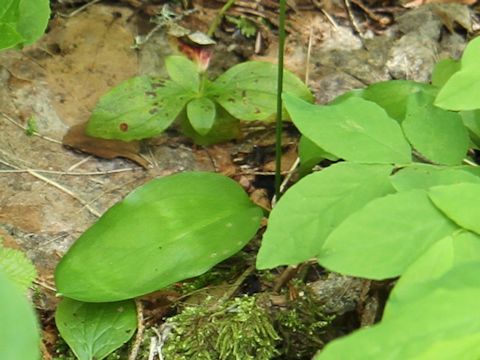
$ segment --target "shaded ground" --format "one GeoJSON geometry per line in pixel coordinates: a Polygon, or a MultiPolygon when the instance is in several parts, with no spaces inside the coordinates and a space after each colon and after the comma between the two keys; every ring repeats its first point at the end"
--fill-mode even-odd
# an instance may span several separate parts
{"type": "MultiPolygon", "coordinates": [[[[142,145],[141,155],[149,165],[148,170],[126,159],[105,160],[63,147],[61,141],[69,127],[86,121],[99,98],[108,90],[122,81],[138,74],[163,75],[163,58],[172,51],[164,32],[159,31],[139,50],[132,49],[136,37],[152,28],[145,13],[125,4],[99,3],[72,17],[54,16],[48,32],[39,43],[20,52],[8,51],[0,55],[0,234],[9,246],[19,247],[27,253],[39,270],[38,283],[41,295],[37,300],[37,307],[46,320],[55,305],[53,275],[55,265],[68,248],[99,216],[133,189],[153,178],[187,170],[219,171],[238,180],[251,194],[254,200],[268,207],[268,193],[271,189],[273,165],[273,130],[269,124],[256,124],[245,126],[242,138],[237,141],[205,148],[193,146],[189,140],[171,131],[142,145]],[[44,137],[28,136],[26,130],[29,120],[44,137]]],[[[290,12],[291,33],[287,47],[287,67],[303,78],[307,75],[308,82],[319,103],[324,103],[349,90],[392,78],[428,81],[434,62],[449,56],[458,58],[465,45],[467,35],[476,29],[472,8],[460,5],[433,5],[407,11],[398,7],[391,7],[377,14],[392,23],[384,24],[356,7],[354,13],[363,36],[356,35],[343,7],[329,7],[333,21],[317,8],[306,1],[304,6],[290,12]]],[[[245,39],[236,31],[230,34],[228,26],[216,32],[219,41],[211,72],[217,74],[247,57],[275,61],[276,43],[274,34],[261,27],[262,45],[255,55],[255,39],[245,39]]],[[[311,286],[317,294],[326,293],[327,297],[342,299],[334,292],[344,288],[354,303],[347,306],[349,311],[361,311],[355,322],[372,323],[377,315],[378,291],[361,281],[317,274],[311,286]]],[[[212,2],[183,19],[194,30],[206,31],[219,6],[212,2]]],[[[288,171],[296,158],[296,132],[287,123],[284,135],[284,171],[288,171]]],[[[47,322],[46,344],[51,345],[55,340],[48,337],[52,331],[47,322]]],[[[60,8],[66,12],[75,9],[74,5],[60,8]]],[[[231,14],[241,13],[241,7],[236,7],[231,14]]],[[[267,8],[266,15],[274,14],[276,10],[267,8]]],[[[345,306],[336,313],[346,312],[345,306]]]]}

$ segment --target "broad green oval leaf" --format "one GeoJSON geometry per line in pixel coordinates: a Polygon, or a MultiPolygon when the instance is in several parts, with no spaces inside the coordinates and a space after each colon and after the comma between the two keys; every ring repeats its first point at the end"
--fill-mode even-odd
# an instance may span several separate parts
{"type": "Polygon", "coordinates": [[[36,317],[32,306],[21,289],[2,272],[0,272],[0,317],[1,321],[0,332],[0,359],[23,360],[38,360],[40,357],[40,343],[39,330],[36,317]]]}
{"type": "Polygon", "coordinates": [[[461,182],[480,183],[480,177],[473,174],[467,171],[462,167],[443,167],[427,164],[414,164],[414,165],[403,168],[391,176],[391,181],[394,187],[398,192],[415,189],[422,189],[426,190],[434,186],[455,184],[461,182]]]}
{"type": "Polygon", "coordinates": [[[0,49],[6,49],[18,46],[25,46],[33,43],[42,36],[47,26],[50,15],[50,4],[49,0],[2,0],[0,4],[0,49]]]}
{"type": "Polygon", "coordinates": [[[451,165],[455,165],[460,164],[468,151],[469,143],[468,131],[464,125],[459,114],[441,109],[432,105],[434,98],[426,93],[418,92],[411,95],[408,104],[405,119],[402,123],[403,130],[407,138],[415,149],[432,162],[440,164],[451,165]]]}
{"type": "Polygon", "coordinates": [[[432,73],[432,79],[431,81],[433,86],[442,87],[446,83],[451,76],[459,70],[461,66],[460,62],[453,59],[445,59],[440,61],[436,64],[432,73]]]}
{"type": "Polygon", "coordinates": [[[212,128],[215,121],[216,115],[216,110],[215,105],[212,101],[207,98],[199,98],[191,101],[187,104],[187,115],[191,125],[200,135],[206,135],[212,128]]]}
{"type": "MultiPolygon", "coordinates": [[[[211,83],[206,91],[209,97],[212,97],[235,118],[242,120],[272,120],[276,112],[277,70],[277,65],[268,62],[250,61],[236,65],[228,70],[211,83]]],[[[307,101],[313,102],[313,97],[307,86],[293,74],[284,69],[284,77],[283,90],[292,93],[301,98],[307,101]]]]}
{"type": "Polygon", "coordinates": [[[262,210],[253,204],[240,186],[232,180],[219,174],[198,172],[187,172],[153,180],[132,192],[122,201],[112,207],[90,228],[78,239],[57,266],[55,277],[58,293],[77,300],[96,302],[123,300],[152,292],[179,281],[202,274],[218,263],[238,252],[253,236],[257,230],[262,216],[262,210]]]}
{"type": "Polygon", "coordinates": [[[480,38],[477,37],[468,43],[461,60],[461,66],[460,70],[453,74],[441,89],[435,101],[435,105],[442,108],[451,110],[462,111],[480,109],[480,99],[477,95],[480,91],[480,68],[478,65],[478,60],[480,56],[480,38]]]}
{"type": "Polygon", "coordinates": [[[461,183],[458,184],[434,187],[429,190],[429,194],[430,198],[433,202],[442,212],[456,223],[462,227],[480,234],[480,210],[479,206],[480,202],[480,184],[468,183],[461,183]]]}
{"type": "Polygon", "coordinates": [[[376,199],[371,202],[357,212],[352,214],[333,231],[326,240],[318,258],[320,264],[330,270],[349,275],[379,280],[394,277],[400,275],[426,250],[435,242],[454,232],[458,227],[441,213],[431,202],[425,190],[410,190],[376,199]]]}
{"type": "Polygon", "coordinates": [[[474,360],[480,358],[480,349],[478,345],[480,338],[480,308],[477,303],[480,293],[478,282],[480,275],[478,263],[474,264],[469,263],[449,272],[439,279],[437,285],[438,289],[429,292],[414,301],[410,301],[403,305],[401,311],[377,325],[357,331],[352,334],[329,343],[314,359],[319,360],[336,360],[340,359],[361,360],[447,360],[455,359],[474,360]],[[476,280],[475,286],[464,281],[465,277],[476,280]],[[457,285],[444,287],[445,283],[457,285]]]}
{"type": "Polygon", "coordinates": [[[36,277],[37,273],[35,267],[23,252],[15,249],[7,248],[2,245],[3,240],[0,236],[0,272],[9,277],[9,279],[16,283],[23,292],[27,292],[26,291],[36,277]]]}
{"type": "Polygon", "coordinates": [[[195,93],[199,91],[200,87],[200,78],[197,66],[193,62],[182,56],[169,56],[165,58],[165,64],[167,72],[171,79],[173,81],[182,87],[187,91],[190,91],[195,93]]]}
{"type": "Polygon", "coordinates": [[[101,360],[128,341],[133,335],[137,327],[137,319],[135,303],[133,300],[129,300],[120,302],[102,303],[87,303],[65,298],[58,304],[55,316],[56,325],[62,337],[72,350],[76,357],[80,360],[101,360]]]}
{"type": "Polygon", "coordinates": [[[302,135],[300,138],[298,146],[298,155],[300,159],[299,173],[302,175],[305,175],[311,171],[313,167],[323,160],[326,159],[333,161],[337,161],[339,159],[333,155],[328,153],[318,146],[312,141],[306,137],[302,135]]]}
{"type": "Polygon", "coordinates": [[[320,253],[323,243],[332,230],[336,228],[344,219],[361,208],[372,200],[385,195],[394,191],[389,181],[389,175],[392,170],[392,166],[386,165],[367,165],[344,163],[338,163],[316,173],[306,176],[285,193],[279,202],[271,212],[267,229],[263,237],[262,244],[257,257],[257,268],[261,269],[270,268],[285,264],[293,265],[314,257],[320,253]]]}
{"type": "Polygon", "coordinates": [[[187,102],[193,98],[194,94],[186,91],[183,87],[171,81],[164,81],[143,76],[127,80],[111,90],[99,100],[88,122],[86,130],[88,135],[95,137],[128,141],[156,136],[166,129],[176,118],[182,110],[187,102]]]}
{"type": "Polygon", "coordinates": [[[373,163],[411,163],[411,150],[398,123],[389,117],[383,109],[374,103],[355,97],[349,98],[337,105],[321,106],[310,104],[290,94],[284,94],[284,101],[294,123],[303,135],[307,137],[324,150],[338,157],[352,162],[373,163]]]}
{"type": "Polygon", "coordinates": [[[411,94],[418,92],[423,92],[435,95],[439,90],[430,85],[407,80],[391,80],[389,81],[381,82],[370,85],[362,92],[361,97],[366,100],[374,102],[385,110],[390,117],[401,123],[405,117],[408,99],[411,94]]]}
{"type": "Polygon", "coordinates": [[[459,264],[474,262],[480,265],[480,236],[470,232],[462,231],[446,237],[435,243],[411,265],[407,269],[395,286],[392,292],[390,293],[382,319],[388,319],[401,311],[402,306],[412,300],[419,299],[442,285],[435,281],[459,264]]]}

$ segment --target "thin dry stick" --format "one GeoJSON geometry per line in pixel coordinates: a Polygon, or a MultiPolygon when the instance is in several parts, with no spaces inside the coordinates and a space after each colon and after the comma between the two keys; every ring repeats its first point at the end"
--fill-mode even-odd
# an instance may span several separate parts
{"type": "Polygon", "coordinates": [[[361,41],[365,48],[364,39],[364,35],[359,26],[353,14],[352,8],[351,7],[350,0],[344,0],[345,7],[350,21],[355,31],[359,36],[361,41]]]}
{"type": "Polygon", "coordinates": [[[88,156],[84,158],[78,162],[69,167],[67,170],[69,172],[82,165],[91,159],[93,158],[91,157],[93,156],[89,155],[88,156]]]}
{"type": "Polygon", "coordinates": [[[55,293],[57,293],[57,289],[56,288],[49,285],[42,281],[38,280],[34,280],[33,283],[44,288],[49,290],[55,293]]]}
{"type": "MultiPolygon", "coordinates": [[[[22,125],[5,113],[0,111],[0,115],[1,115],[7,120],[16,126],[25,131],[29,130],[27,128],[27,127],[22,125]]],[[[62,144],[62,142],[56,139],[51,138],[43,135],[35,131],[33,131],[33,135],[34,135],[48,141],[58,144],[62,144]]]]}
{"type": "Polygon", "coordinates": [[[308,44],[307,49],[306,63],[305,70],[305,84],[308,86],[309,81],[310,69],[311,52],[313,40],[313,27],[311,23],[310,27],[308,44]]]}
{"type": "Polygon", "coordinates": [[[328,12],[324,10],[322,5],[320,1],[318,0],[312,0],[313,3],[316,8],[319,9],[326,18],[334,28],[336,30],[338,30],[338,25],[333,18],[328,12]]]}
{"type": "Polygon", "coordinates": [[[157,337],[151,337],[150,340],[149,353],[148,360],[154,360],[155,355],[157,352],[157,337]]]}
{"type": "Polygon", "coordinates": [[[0,170],[0,173],[27,173],[31,171],[38,173],[53,174],[58,175],[81,176],[98,176],[111,174],[125,172],[135,171],[135,168],[127,168],[110,170],[97,172],[77,172],[61,171],[38,169],[21,169],[13,165],[7,163],[3,160],[0,159],[0,163],[2,163],[7,166],[11,167],[15,170],[0,170]]]}
{"type": "Polygon", "coordinates": [[[140,299],[135,299],[135,301],[137,312],[137,330],[135,339],[131,350],[129,355],[128,360],[135,360],[138,354],[141,344],[143,340],[143,336],[145,328],[143,321],[143,306],[140,299]]]}
{"type": "Polygon", "coordinates": [[[463,162],[468,165],[475,166],[473,167],[477,167],[480,166],[476,163],[470,160],[465,158],[464,160],[463,158],[463,162]]]}
{"type": "Polygon", "coordinates": [[[101,214],[90,206],[87,201],[86,201],[81,198],[76,194],[70,190],[57,183],[52,180],[41,175],[31,170],[27,170],[26,172],[50,185],[51,185],[64,192],[72,197],[82,204],[89,212],[98,217],[102,216],[101,215],[101,214]]]}

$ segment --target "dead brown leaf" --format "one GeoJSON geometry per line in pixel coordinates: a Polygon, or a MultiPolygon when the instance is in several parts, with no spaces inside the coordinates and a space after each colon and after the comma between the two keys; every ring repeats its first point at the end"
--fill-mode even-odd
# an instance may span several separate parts
{"type": "Polygon", "coordinates": [[[150,163],[139,155],[140,149],[140,142],[136,141],[126,142],[118,140],[110,140],[91,137],[85,134],[85,129],[86,123],[84,123],[71,127],[63,139],[63,145],[80,151],[85,153],[94,155],[101,158],[110,159],[120,157],[128,159],[136,163],[144,168],[150,168],[150,163]]]}

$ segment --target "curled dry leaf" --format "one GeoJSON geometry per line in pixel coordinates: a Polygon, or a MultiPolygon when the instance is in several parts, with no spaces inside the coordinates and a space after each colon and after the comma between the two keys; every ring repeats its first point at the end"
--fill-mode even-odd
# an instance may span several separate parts
{"type": "Polygon", "coordinates": [[[140,149],[140,141],[133,141],[127,142],[119,140],[111,140],[103,139],[87,136],[85,133],[85,129],[86,123],[72,126],[62,140],[64,146],[69,147],[82,152],[106,159],[111,159],[119,157],[126,158],[145,168],[149,167],[149,162],[139,155],[140,149]]]}

